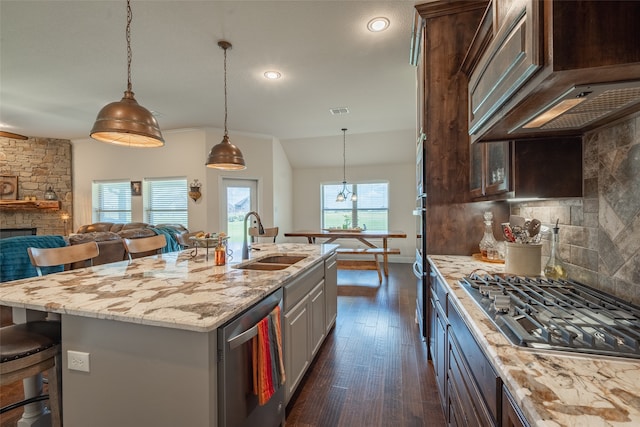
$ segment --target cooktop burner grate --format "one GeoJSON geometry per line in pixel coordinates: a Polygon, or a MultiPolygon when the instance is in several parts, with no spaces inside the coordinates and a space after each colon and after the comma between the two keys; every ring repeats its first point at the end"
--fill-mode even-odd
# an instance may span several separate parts
{"type": "Polygon", "coordinates": [[[573,281],[523,277],[479,275],[473,274],[464,278],[460,283],[507,338],[515,345],[536,348],[571,351],[585,353],[640,358],[640,308],[597,290],[573,281]]]}

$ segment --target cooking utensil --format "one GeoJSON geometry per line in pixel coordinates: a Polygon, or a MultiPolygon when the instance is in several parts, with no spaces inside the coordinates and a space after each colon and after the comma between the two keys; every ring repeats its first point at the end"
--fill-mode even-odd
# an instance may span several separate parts
{"type": "Polygon", "coordinates": [[[525,221],[526,221],[524,217],[515,215],[510,215],[509,222],[509,223],[512,228],[515,226],[523,227],[525,225],[525,221]]]}
{"type": "Polygon", "coordinates": [[[536,219],[532,219],[529,223],[528,225],[528,229],[527,229],[529,236],[530,239],[533,239],[539,232],[541,227],[541,223],[540,221],[536,219]]]}
{"type": "Polygon", "coordinates": [[[510,223],[502,223],[503,236],[505,237],[506,241],[511,242],[515,242],[515,237],[513,232],[509,224],[510,223]]]}

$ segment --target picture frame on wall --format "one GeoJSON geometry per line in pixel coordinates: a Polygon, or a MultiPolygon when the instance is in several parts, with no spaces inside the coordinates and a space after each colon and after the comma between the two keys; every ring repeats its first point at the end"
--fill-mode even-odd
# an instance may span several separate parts
{"type": "Polygon", "coordinates": [[[2,175],[0,178],[0,200],[18,200],[18,176],[2,175]]]}
{"type": "Polygon", "coordinates": [[[131,181],[131,195],[134,196],[141,196],[142,192],[142,185],[141,181],[131,181]]]}

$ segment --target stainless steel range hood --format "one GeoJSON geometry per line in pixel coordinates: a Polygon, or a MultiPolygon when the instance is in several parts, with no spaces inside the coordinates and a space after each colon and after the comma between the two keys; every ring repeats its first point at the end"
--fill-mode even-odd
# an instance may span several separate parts
{"type": "Polygon", "coordinates": [[[640,103],[640,80],[620,82],[584,85],[575,85],[552,102],[508,132],[514,134],[536,131],[570,130],[584,128],[594,121],[602,119],[619,111],[640,103]]]}

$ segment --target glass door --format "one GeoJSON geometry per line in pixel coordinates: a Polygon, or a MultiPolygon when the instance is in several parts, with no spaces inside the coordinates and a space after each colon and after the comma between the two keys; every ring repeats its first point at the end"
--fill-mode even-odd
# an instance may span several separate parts
{"type": "Polygon", "coordinates": [[[229,242],[232,246],[239,247],[242,245],[245,231],[243,228],[244,218],[248,212],[257,211],[257,180],[249,179],[234,179],[222,178],[223,185],[221,205],[226,208],[222,209],[222,216],[221,220],[224,230],[229,236],[229,242]]]}

